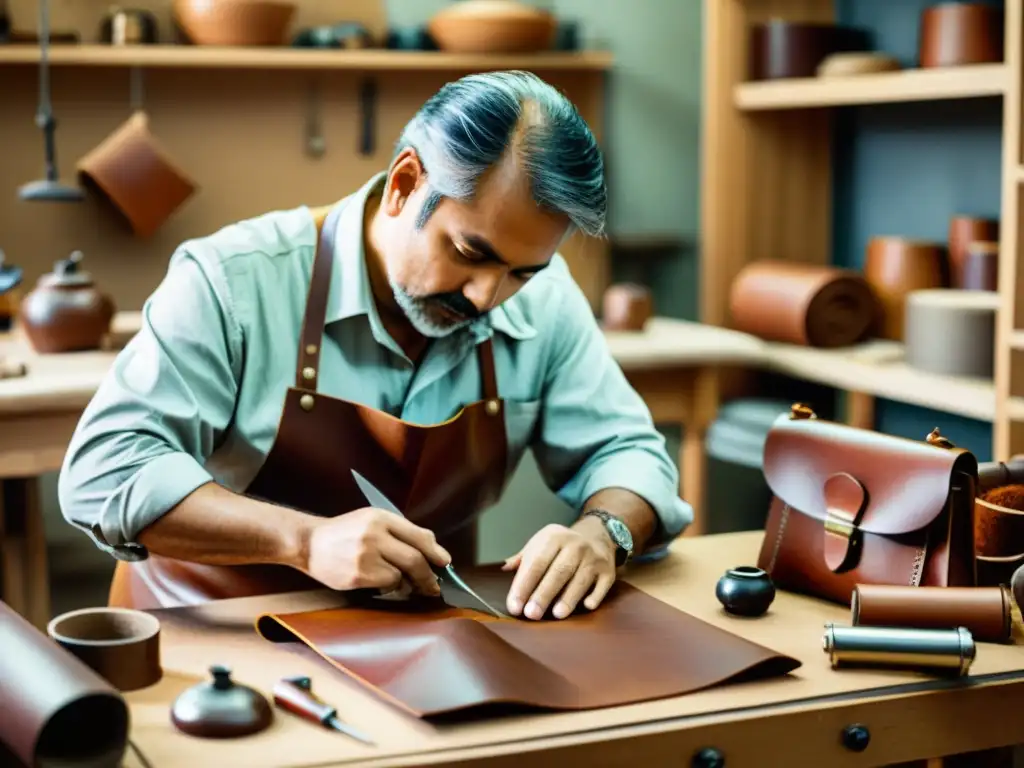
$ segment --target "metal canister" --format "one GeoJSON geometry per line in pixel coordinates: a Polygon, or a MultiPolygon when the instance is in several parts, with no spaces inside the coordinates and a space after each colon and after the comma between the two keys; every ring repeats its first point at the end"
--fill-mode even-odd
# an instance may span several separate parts
{"type": "Polygon", "coordinates": [[[895,627],[839,626],[830,623],[825,625],[822,650],[828,655],[833,668],[852,666],[879,666],[934,671],[938,670],[959,675],[966,675],[976,656],[976,648],[972,634],[964,627],[945,629],[920,629],[895,627]]]}

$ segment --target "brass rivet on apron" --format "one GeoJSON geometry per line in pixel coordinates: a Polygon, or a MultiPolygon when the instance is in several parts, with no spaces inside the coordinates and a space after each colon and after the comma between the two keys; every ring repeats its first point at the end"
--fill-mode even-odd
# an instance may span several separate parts
{"type": "Polygon", "coordinates": [[[302,409],[308,411],[312,409],[314,404],[314,397],[308,394],[304,394],[300,399],[299,404],[302,409]]]}
{"type": "Polygon", "coordinates": [[[500,407],[497,400],[488,400],[485,406],[486,412],[490,415],[496,415],[499,411],[500,407]]]}
{"type": "Polygon", "coordinates": [[[318,349],[316,344],[308,344],[305,348],[306,354],[311,355],[316,354],[318,349]]]}
{"type": "Polygon", "coordinates": [[[303,378],[307,380],[312,380],[316,375],[316,370],[312,367],[305,367],[302,372],[303,378]]]}

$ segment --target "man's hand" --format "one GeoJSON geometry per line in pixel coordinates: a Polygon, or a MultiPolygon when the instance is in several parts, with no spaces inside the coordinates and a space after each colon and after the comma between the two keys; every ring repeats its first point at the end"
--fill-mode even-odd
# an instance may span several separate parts
{"type": "Polygon", "coordinates": [[[517,570],[507,600],[507,608],[512,615],[537,620],[542,618],[554,601],[552,613],[557,620],[570,616],[582,599],[586,608],[593,610],[598,607],[614,583],[616,578],[615,545],[601,526],[573,528],[552,524],[543,528],[528,541],[524,548],[506,561],[502,570],[517,570]]]}
{"type": "Polygon", "coordinates": [[[436,597],[441,592],[430,563],[443,566],[451,562],[451,556],[437,542],[433,533],[398,515],[379,509],[367,507],[349,512],[334,518],[316,518],[310,529],[305,547],[305,572],[332,589],[347,590],[362,588],[376,588],[386,591],[397,589],[405,578],[420,593],[436,597]]]}

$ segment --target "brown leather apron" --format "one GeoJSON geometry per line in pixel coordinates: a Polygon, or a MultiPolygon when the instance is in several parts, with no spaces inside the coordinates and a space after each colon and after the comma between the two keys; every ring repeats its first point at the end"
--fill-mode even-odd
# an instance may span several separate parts
{"type": "MultiPolygon", "coordinates": [[[[338,217],[346,202],[335,205],[321,227],[299,345],[295,385],[287,390],[276,437],[261,469],[245,491],[245,495],[320,516],[333,517],[368,505],[349,470],[356,469],[388,496],[413,522],[432,530],[457,562],[467,563],[475,556],[476,517],[500,498],[508,479],[504,407],[498,393],[491,338],[477,344],[482,400],[466,405],[444,423],[427,426],[410,424],[377,409],[317,393],[318,366],[335,253],[334,240],[338,217]]],[[[142,609],[198,604],[210,600],[318,588],[323,585],[293,568],[275,565],[211,566],[152,555],[139,562],[118,562],[110,589],[109,605],[142,609]]]]}

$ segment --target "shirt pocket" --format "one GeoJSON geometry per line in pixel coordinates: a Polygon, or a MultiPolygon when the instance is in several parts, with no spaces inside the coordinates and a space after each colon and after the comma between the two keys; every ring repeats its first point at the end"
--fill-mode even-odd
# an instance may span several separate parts
{"type": "Polygon", "coordinates": [[[504,401],[506,438],[508,448],[507,465],[507,470],[510,475],[515,472],[524,453],[535,433],[541,411],[542,401],[538,399],[529,401],[508,400],[504,401]]]}

